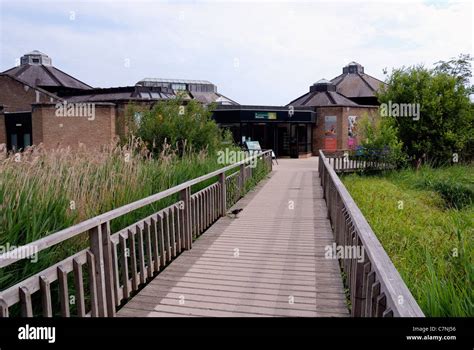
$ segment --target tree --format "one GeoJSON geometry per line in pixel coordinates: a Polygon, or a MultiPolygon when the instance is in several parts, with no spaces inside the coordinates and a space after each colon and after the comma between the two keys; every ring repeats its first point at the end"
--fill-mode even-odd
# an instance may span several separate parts
{"type": "Polygon", "coordinates": [[[372,118],[367,115],[364,115],[359,122],[359,128],[361,136],[361,145],[364,153],[362,156],[372,160],[386,162],[398,166],[404,166],[406,161],[406,156],[403,150],[403,144],[398,137],[398,131],[393,120],[393,119],[377,116],[372,118]]]}
{"type": "Polygon", "coordinates": [[[471,94],[474,93],[474,85],[470,85],[470,79],[472,75],[471,63],[474,59],[470,54],[461,54],[456,58],[452,58],[448,61],[439,61],[435,63],[435,72],[444,73],[448,74],[457,78],[460,84],[463,84],[469,90],[471,94]]]}
{"type": "MultiPolygon", "coordinates": [[[[413,159],[425,159],[436,165],[450,162],[456,152],[461,159],[472,151],[472,141],[474,133],[474,127],[473,108],[469,98],[469,90],[464,84],[460,77],[439,69],[427,69],[422,66],[394,69],[387,81],[387,85],[377,94],[381,104],[401,105],[406,104],[419,106],[419,118],[415,118],[404,116],[393,117],[394,126],[398,132],[398,136],[403,143],[404,151],[413,159]]],[[[465,76],[467,69],[454,68],[461,76],[465,76]]],[[[449,70],[449,64],[445,64],[442,69],[449,70]]]]}
{"type": "Polygon", "coordinates": [[[162,151],[165,144],[171,145],[181,154],[186,151],[199,152],[204,150],[213,153],[217,151],[226,136],[218,126],[211,118],[212,110],[212,106],[209,108],[194,100],[185,101],[181,95],[176,98],[171,100],[158,102],[150,111],[142,112],[139,117],[135,121],[137,124],[136,135],[145,141],[150,151],[156,154],[162,151]]]}

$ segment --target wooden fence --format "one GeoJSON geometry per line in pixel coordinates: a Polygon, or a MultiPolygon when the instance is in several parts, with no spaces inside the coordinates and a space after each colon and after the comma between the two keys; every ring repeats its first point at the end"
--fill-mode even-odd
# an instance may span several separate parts
{"type": "Polygon", "coordinates": [[[337,173],[370,170],[389,170],[395,168],[388,155],[378,155],[372,156],[365,154],[359,154],[353,150],[338,150],[336,151],[323,151],[325,156],[329,163],[337,173]]]}
{"type": "Polygon", "coordinates": [[[336,244],[343,247],[350,247],[352,252],[363,250],[363,259],[345,257],[340,260],[341,268],[345,274],[345,284],[350,289],[351,312],[353,317],[424,317],[423,313],[410,292],[358,207],[337,175],[324,152],[319,150],[319,172],[324,195],[328,209],[328,216],[333,227],[336,244]]]}
{"type": "Polygon", "coordinates": [[[252,178],[254,170],[252,166],[256,159],[263,163],[266,171],[272,171],[272,151],[266,151],[249,158],[143,199],[113,210],[55,233],[0,256],[0,269],[8,266],[26,257],[25,252],[42,251],[87,232],[89,237],[89,247],[34,275],[0,292],[0,317],[9,317],[11,307],[21,307],[21,316],[30,317],[39,315],[50,317],[59,315],[64,317],[77,316],[82,317],[115,316],[117,307],[157,274],[181,252],[192,248],[193,240],[199,236],[219,218],[226,215],[228,207],[232,205],[245,193],[246,183],[252,178]],[[179,193],[179,201],[115,233],[111,234],[110,221],[170,196],[179,193]],[[217,181],[195,193],[191,193],[192,186],[217,177],[217,181]],[[56,296],[59,292],[59,305],[55,304],[56,296]],[[229,177],[225,175],[235,169],[229,177]]]}

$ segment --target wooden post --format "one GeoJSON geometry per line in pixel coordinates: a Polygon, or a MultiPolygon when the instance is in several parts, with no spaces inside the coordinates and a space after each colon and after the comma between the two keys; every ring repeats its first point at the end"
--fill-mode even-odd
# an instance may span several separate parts
{"type": "Polygon", "coordinates": [[[89,231],[90,247],[92,253],[95,259],[95,269],[97,285],[98,313],[99,317],[115,317],[115,306],[112,255],[112,243],[110,239],[110,227],[108,221],[94,228],[89,231]]]}
{"type": "Polygon", "coordinates": [[[245,190],[245,164],[241,164],[240,167],[240,178],[239,176],[240,181],[239,182],[240,196],[241,198],[244,194],[245,190]]]}
{"type": "Polygon", "coordinates": [[[220,206],[221,210],[220,215],[222,217],[226,216],[227,209],[226,206],[226,179],[225,172],[222,172],[219,176],[219,180],[221,192],[220,201],[220,206]]]}
{"type": "Polygon", "coordinates": [[[180,198],[183,202],[183,208],[181,212],[183,216],[184,225],[183,228],[185,240],[185,249],[188,250],[192,248],[192,243],[191,220],[190,203],[191,199],[191,191],[190,187],[186,187],[186,188],[180,191],[180,198]]]}
{"type": "Polygon", "coordinates": [[[9,317],[9,309],[7,304],[4,300],[0,298],[0,318],[4,318],[9,317]]]}

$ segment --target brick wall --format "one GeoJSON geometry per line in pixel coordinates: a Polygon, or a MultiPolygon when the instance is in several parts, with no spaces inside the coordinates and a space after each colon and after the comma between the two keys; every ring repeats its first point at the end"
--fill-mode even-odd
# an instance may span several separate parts
{"type": "MultiPolygon", "coordinates": [[[[319,149],[324,149],[325,116],[337,116],[337,126],[336,130],[337,140],[337,149],[348,149],[348,116],[356,116],[356,121],[366,114],[372,116],[376,116],[379,107],[343,107],[336,106],[332,107],[317,107],[317,119],[318,117],[317,126],[313,126],[313,155],[318,155],[319,149]]],[[[358,142],[360,144],[360,135],[357,136],[358,142]]]]}
{"type": "Polygon", "coordinates": [[[317,107],[317,125],[313,129],[313,155],[319,155],[319,150],[325,148],[324,142],[325,138],[325,116],[337,116],[337,124],[336,130],[337,140],[337,146],[339,149],[339,139],[341,135],[341,130],[342,126],[341,124],[342,107],[335,106],[331,107],[317,107]]]}
{"type": "Polygon", "coordinates": [[[0,75],[0,105],[3,105],[5,112],[10,112],[31,111],[31,104],[36,103],[42,103],[55,102],[57,101],[51,95],[22,83],[15,79],[6,75],[0,75]]]}
{"type": "Polygon", "coordinates": [[[361,139],[360,138],[360,133],[357,127],[357,121],[365,115],[373,117],[377,115],[378,111],[378,107],[374,106],[375,107],[344,107],[342,111],[342,123],[343,131],[341,143],[342,149],[348,149],[348,138],[349,140],[348,131],[348,116],[356,116],[356,127],[355,132],[356,136],[357,144],[360,144],[361,139]]]}
{"type": "Polygon", "coordinates": [[[36,144],[43,143],[44,147],[49,148],[68,147],[77,148],[80,144],[84,144],[87,148],[96,149],[102,146],[111,144],[116,138],[116,114],[115,105],[108,103],[95,104],[95,115],[94,119],[83,116],[56,116],[56,108],[54,104],[37,104],[33,105],[32,117],[33,131],[33,142],[36,144]]]}

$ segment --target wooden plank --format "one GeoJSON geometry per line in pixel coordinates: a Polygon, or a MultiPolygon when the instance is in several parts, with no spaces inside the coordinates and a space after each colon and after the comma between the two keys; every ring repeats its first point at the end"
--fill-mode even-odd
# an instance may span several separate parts
{"type": "MultiPolygon", "coordinates": [[[[97,288],[97,296],[98,308],[99,316],[104,317],[107,315],[106,294],[106,286],[105,277],[103,245],[102,230],[100,226],[97,226],[89,230],[90,249],[94,256],[94,260],[96,265],[95,268],[97,288]]],[[[66,309],[61,310],[66,314],[66,309]]],[[[59,277],[59,271],[58,274],[59,277]]]]}
{"type": "Polygon", "coordinates": [[[169,224],[169,215],[168,211],[163,211],[164,220],[163,223],[165,239],[165,250],[166,260],[168,264],[171,260],[171,242],[169,224]]]}
{"type": "Polygon", "coordinates": [[[152,240],[152,254],[153,266],[153,270],[156,274],[160,269],[160,255],[159,248],[158,227],[158,223],[156,219],[157,218],[151,218],[150,225],[151,232],[150,232],[152,240]]]}
{"type": "Polygon", "coordinates": [[[393,316],[393,312],[392,310],[388,308],[389,309],[387,309],[383,312],[382,317],[393,317],[394,315],[393,316]]]}
{"type": "Polygon", "coordinates": [[[85,301],[84,288],[83,279],[82,264],[77,261],[79,260],[75,259],[73,261],[73,269],[75,293],[76,299],[77,315],[80,317],[85,317],[86,312],[85,309],[85,301]]]}
{"type": "Polygon", "coordinates": [[[91,251],[87,251],[86,255],[87,261],[88,270],[89,278],[89,286],[91,301],[90,305],[91,311],[91,317],[98,317],[99,315],[98,306],[97,285],[95,267],[95,257],[91,251]]]}
{"type": "Polygon", "coordinates": [[[9,308],[7,304],[4,300],[0,298],[0,318],[4,318],[9,317],[9,308]]]}
{"type": "Polygon", "coordinates": [[[109,317],[114,317],[116,305],[115,298],[114,268],[113,259],[113,248],[111,237],[110,222],[107,221],[100,226],[102,233],[103,258],[104,272],[104,279],[106,299],[105,298],[106,308],[106,315],[109,317]]]}
{"type": "Polygon", "coordinates": [[[143,235],[143,229],[137,225],[136,229],[137,229],[138,259],[139,270],[140,284],[144,284],[146,281],[147,276],[147,272],[145,266],[144,242],[143,235]]]}
{"type": "Polygon", "coordinates": [[[384,313],[386,309],[386,297],[384,293],[381,293],[377,298],[376,303],[376,307],[375,316],[378,317],[384,317],[384,313]]]}
{"type": "Polygon", "coordinates": [[[371,295],[371,311],[370,316],[372,317],[376,317],[376,313],[377,309],[376,310],[377,305],[377,301],[380,294],[380,283],[381,282],[377,281],[372,285],[371,290],[372,288],[371,295]]]}
{"type": "Polygon", "coordinates": [[[46,276],[40,276],[39,279],[40,288],[42,305],[43,317],[52,317],[53,315],[51,297],[50,283],[46,276]]]}
{"type": "Polygon", "coordinates": [[[159,245],[160,263],[160,270],[162,267],[163,269],[166,264],[165,240],[164,223],[164,218],[162,213],[158,213],[157,216],[157,225],[158,241],[159,245]]]}
{"type": "Polygon", "coordinates": [[[131,285],[132,287],[132,291],[136,291],[138,288],[138,277],[137,264],[136,245],[136,241],[135,237],[137,228],[135,226],[134,230],[130,230],[128,231],[128,235],[130,243],[129,250],[130,248],[131,270],[131,275],[132,281],[131,285]]]}
{"type": "Polygon", "coordinates": [[[202,233],[207,229],[208,225],[208,196],[207,191],[204,191],[202,195],[202,203],[203,207],[202,213],[203,225],[203,229],[202,233]]]}
{"type": "Polygon", "coordinates": [[[174,215],[174,225],[176,244],[176,254],[182,253],[181,252],[183,248],[182,245],[183,245],[181,221],[181,214],[182,210],[180,209],[178,205],[173,207],[174,215]]]}
{"type": "Polygon", "coordinates": [[[59,295],[61,311],[61,316],[66,317],[70,317],[69,298],[68,284],[67,277],[67,273],[62,267],[58,267],[57,271],[58,275],[59,289],[59,295]]]}
{"type": "Polygon", "coordinates": [[[32,303],[31,296],[31,295],[27,287],[23,286],[19,288],[20,301],[21,305],[21,313],[22,317],[33,317],[32,303]]]}
{"type": "Polygon", "coordinates": [[[365,313],[365,317],[372,317],[372,287],[375,281],[375,271],[370,271],[367,277],[366,286],[366,302],[365,313]]]}
{"type": "Polygon", "coordinates": [[[130,250],[127,247],[127,241],[124,235],[120,234],[119,238],[120,242],[121,256],[122,281],[123,287],[123,298],[125,299],[129,298],[130,294],[129,280],[128,265],[128,258],[130,254],[130,250]]]}
{"type": "Polygon", "coordinates": [[[175,229],[175,217],[176,219],[174,207],[173,207],[169,209],[169,223],[170,237],[171,251],[171,255],[174,259],[175,258],[177,254],[177,233],[175,229]]]}
{"type": "Polygon", "coordinates": [[[114,294],[115,306],[119,306],[121,302],[122,296],[123,295],[120,286],[119,268],[118,253],[118,242],[112,242],[112,262],[113,272],[112,270],[113,278],[114,294]]]}
{"type": "Polygon", "coordinates": [[[147,274],[148,278],[152,278],[154,269],[153,264],[152,246],[151,233],[151,221],[149,222],[145,222],[144,225],[145,246],[145,250],[147,267],[147,274]]]}

